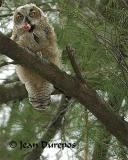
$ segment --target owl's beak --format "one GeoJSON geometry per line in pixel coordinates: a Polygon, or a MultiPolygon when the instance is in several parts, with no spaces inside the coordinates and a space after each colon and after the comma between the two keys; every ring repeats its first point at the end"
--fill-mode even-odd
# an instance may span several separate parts
{"type": "Polygon", "coordinates": [[[22,25],[22,28],[26,31],[30,31],[31,30],[31,26],[28,22],[24,22],[22,25]]]}
{"type": "Polygon", "coordinates": [[[25,18],[24,16],[24,20],[22,26],[22,27],[25,31],[32,32],[33,32],[34,28],[35,30],[35,25],[32,25],[30,21],[27,16],[25,18]]]}

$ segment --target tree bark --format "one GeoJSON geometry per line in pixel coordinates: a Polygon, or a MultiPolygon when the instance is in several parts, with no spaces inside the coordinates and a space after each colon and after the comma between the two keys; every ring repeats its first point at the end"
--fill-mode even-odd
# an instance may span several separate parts
{"type": "Polygon", "coordinates": [[[15,82],[13,83],[6,84],[4,85],[0,85],[0,104],[4,103],[8,103],[6,102],[13,100],[18,100],[16,99],[20,100],[25,99],[23,98],[27,97],[27,92],[24,86],[24,85],[19,82],[15,82]]]}
{"type": "Polygon", "coordinates": [[[126,146],[128,147],[128,123],[121,118],[121,117],[114,113],[114,112],[106,102],[98,96],[97,92],[90,87],[87,83],[82,83],[77,79],[60,70],[57,66],[46,61],[46,60],[42,61],[38,58],[36,57],[34,53],[29,53],[25,50],[18,46],[15,42],[11,40],[7,37],[0,33],[0,53],[5,55],[9,57],[18,63],[23,65],[28,68],[32,70],[50,82],[57,88],[63,91],[66,96],[73,97],[75,98],[82,104],[94,115],[104,124],[108,131],[112,134],[121,142],[126,146]]]}

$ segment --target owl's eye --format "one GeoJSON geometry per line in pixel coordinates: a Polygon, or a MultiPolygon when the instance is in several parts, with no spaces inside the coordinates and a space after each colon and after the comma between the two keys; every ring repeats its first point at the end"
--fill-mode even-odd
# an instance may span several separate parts
{"type": "Polygon", "coordinates": [[[31,17],[35,17],[36,16],[36,12],[37,11],[34,10],[30,11],[29,17],[30,16],[31,17]]]}
{"type": "Polygon", "coordinates": [[[16,15],[16,20],[19,21],[23,19],[23,15],[19,14],[16,15]]]}

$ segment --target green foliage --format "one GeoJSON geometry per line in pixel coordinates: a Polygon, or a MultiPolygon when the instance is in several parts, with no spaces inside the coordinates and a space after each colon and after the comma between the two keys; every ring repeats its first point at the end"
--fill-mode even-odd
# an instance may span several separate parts
{"type": "Polygon", "coordinates": [[[33,107],[28,103],[28,99],[23,101],[19,103],[19,102],[10,103],[9,105],[11,108],[11,112],[7,126],[2,126],[1,132],[0,136],[1,135],[2,140],[4,140],[3,143],[5,143],[5,147],[0,151],[1,153],[7,160],[8,156],[10,160],[19,159],[23,159],[23,155],[27,152],[28,152],[30,148],[26,149],[23,148],[22,150],[20,147],[20,141],[25,142],[34,143],[38,141],[36,140],[39,140],[41,135],[42,135],[45,130],[55,111],[56,111],[55,106],[53,106],[46,111],[42,112],[36,111],[38,110],[33,110],[33,107]],[[17,146],[15,149],[11,149],[9,146],[9,142],[12,142],[10,141],[15,141],[17,142],[17,146]],[[6,154],[4,155],[8,147],[8,151],[9,149],[7,156],[6,154]]]}

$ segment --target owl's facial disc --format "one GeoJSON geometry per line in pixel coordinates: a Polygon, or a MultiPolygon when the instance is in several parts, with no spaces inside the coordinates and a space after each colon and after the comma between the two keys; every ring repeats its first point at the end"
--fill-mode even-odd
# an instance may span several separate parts
{"type": "Polygon", "coordinates": [[[14,21],[17,27],[17,29],[21,29],[28,32],[33,32],[33,31],[36,27],[36,25],[38,25],[40,21],[41,16],[41,12],[40,9],[39,9],[34,5],[30,6],[26,5],[18,8],[14,17],[15,17],[14,21]]]}
{"type": "Polygon", "coordinates": [[[25,17],[23,22],[21,28],[26,31],[31,32],[34,30],[35,26],[36,25],[32,25],[29,19],[27,18],[29,17],[25,17]]]}

